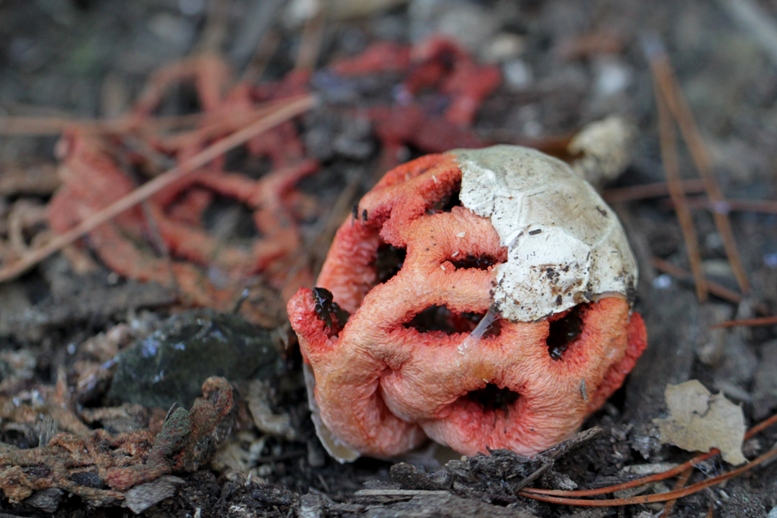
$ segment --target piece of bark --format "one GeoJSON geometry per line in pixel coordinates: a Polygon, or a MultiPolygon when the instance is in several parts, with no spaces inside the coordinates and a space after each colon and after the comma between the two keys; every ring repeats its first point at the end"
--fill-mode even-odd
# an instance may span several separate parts
{"type": "Polygon", "coordinates": [[[406,518],[460,518],[476,516],[487,516],[493,518],[537,518],[535,514],[524,508],[513,507],[509,508],[494,505],[475,500],[466,499],[444,492],[435,491],[426,493],[418,492],[407,501],[397,502],[368,508],[361,516],[372,518],[392,518],[398,516],[402,516],[406,518]]]}

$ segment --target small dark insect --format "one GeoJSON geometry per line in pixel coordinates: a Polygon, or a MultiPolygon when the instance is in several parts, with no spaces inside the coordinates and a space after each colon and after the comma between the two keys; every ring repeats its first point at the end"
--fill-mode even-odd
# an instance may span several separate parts
{"type": "Polygon", "coordinates": [[[314,287],[312,291],[315,303],[315,311],[317,316],[325,323],[326,327],[337,334],[346,324],[350,316],[348,312],[340,308],[338,304],[334,302],[333,295],[329,290],[319,287],[314,287]]]}
{"type": "Polygon", "coordinates": [[[529,231],[528,234],[531,235],[536,235],[541,233],[543,231],[540,229],[534,229],[536,230],[529,231]]]}
{"type": "Polygon", "coordinates": [[[352,208],[352,215],[354,220],[357,220],[359,217],[359,209],[358,205],[354,205],[352,208]]]}
{"type": "Polygon", "coordinates": [[[364,209],[362,212],[362,219],[366,222],[368,219],[368,213],[367,209],[364,209]]]}

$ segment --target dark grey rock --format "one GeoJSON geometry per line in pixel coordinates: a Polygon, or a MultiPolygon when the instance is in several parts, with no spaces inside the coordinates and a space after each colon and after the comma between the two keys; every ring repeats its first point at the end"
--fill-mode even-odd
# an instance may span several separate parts
{"type": "Polygon", "coordinates": [[[110,398],[128,403],[137,403],[145,406],[167,408],[176,402],[188,408],[200,394],[202,384],[209,376],[222,376],[232,381],[252,379],[270,379],[284,371],[284,364],[267,330],[254,327],[238,315],[217,313],[211,310],[196,310],[172,317],[157,331],[131,345],[118,356],[118,364],[109,393],[110,398]]]}
{"type": "Polygon", "coordinates": [[[48,513],[54,513],[57,509],[65,493],[63,490],[56,488],[48,488],[36,492],[25,500],[24,503],[48,513]]]}

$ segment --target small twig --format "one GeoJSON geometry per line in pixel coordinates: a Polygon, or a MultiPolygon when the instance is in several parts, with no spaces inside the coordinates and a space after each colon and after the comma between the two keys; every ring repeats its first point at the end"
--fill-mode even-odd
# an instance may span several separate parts
{"type": "Polygon", "coordinates": [[[121,141],[126,148],[139,154],[151,165],[152,170],[148,172],[151,176],[156,176],[173,166],[175,162],[173,158],[159,151],[147,140],[139,137],[132,133],[128,133],[122,136],[121,141]]]}
{"type": "MultiPolygon", "coordinates": [[[[670,111],[677,121],[682,135],[703,181],[708,196],[713,203],[721,202],[724,198],[715,178],[709,153],[702,139],[691,110],[686,101],[678,84],[662,42],[654,34],[643,38],[644,47],[652,72],[670,111]]],[[[731,225],[727,214],[712,212],[716,227],[722,238],[727,256],[741,291],[747,294],[750,290],[750,286],[739,254],[731,225]]]]}
{"type": "Polygon", "coordinates": [[[16,262],[0,269],[0,283],[12,279],[24,272],[41,261],[100,225],[134,206],[188,174],[196,170],[235,147],[268,130],[310,109],[315,104],[314,96],[306,95],[294,99],[267,116],[261,118],[242,129],[216,142],[195,155],[180,165],[169,170],[137,188],[129,194],[90,216],[70,230],[55,237],[45,245],[32,251],[16,262]]]}
{"type": "Polygon", "coordinates": [[[759,6],[758,3],[750,0],[718,0],[717,3],[737,22],[741,25],[744,33],[752,38],[759,43],[771,60],[773,65],[777,65],[777,28],[774,23],[773,17],[759,6]]]}
{"type": "Polygon", "coordinates": [[[209,0],[205,27],[202,32],[202,36],[198,42],[195,52],[215,53],[220,54],[227,31],[229,19],[229,14],[230,0],[209,0]]]}
{"type": "Polygon", "coordinates": [[[0,196],[10,196],[20,194],[32,194],[42,196],[51,195],[62,183],[57,173],[56,165],[46,163],[28,164],[0,163],[0,196]]]}
{"type": "MultiPolygon", "coordinates": [[[[708,452],[699,454],[686,462],[664,472],[651,475],[614,485],[593,489],[568,491],[536,488],[527,488],[522,491],[539,495],[570,497],[580,497],[597,496],[624,490],[664,480],[681,474],[686,470],[699,464],[721,453],[718,449],[713,449],[708,452]]],[[[749,429],[745,435],[745,440],[750,439],[765,429],[777,424],[777,413],[754,426],[749,429]]]]}
{"type": "Polygon", "coordinates": [[[767,316],[769,317],[747,319],[726,321],[710,326],[711,329],[721,328],[742,327],[777,325],[777,316],[767,316]]]}
{"type": "Polygon", "coordinates": [[[234,64],[238,70],[243,68],[262,45],[262,41],[265,36],[276,24],[279,13],[286,3],[284,0],[263,0],[259,2],[249,3],[247,12],[234,29],[235,32],[231,48],[229,61],[234,64]]]}
{"type": "MultiPolygon", "coordinates": [[[[743,300],[743,296],[737,292],[707,279],[707,287],[709,292],[716,296],[734,303],[739,303],[743,300]]],[[[687,271],[664,260],[653,256],[650,263],[657,269],[674,277],[682,278],[690,275],[687,271]]],[[[769,314],[769,310],[763,304],[759,304],[754,307],[761,314],[769,314]]]]}
{"type": "MultiPolygon", "coordinates": [[[[603,198],[609,203],[614,203],[636,201],[650,198],[661,197],[669,195],[669,187],[667,182],[654,182],[656,183],[645,184],[619,188],[608,189],[603,192],[603,198]]],[[[695,193],[704,192],[704,188],[702,180],[692,179],[690,180],[681,180],[681,184],[682,188],[685,193],[695,193]]]]}
{"type": "Polygon", "coordinates": [[[313,72],[319,53],[323,35],[326,16],[326,4],[325,0],[313,0],[315,12],[311,17],[306,20],[301,37],[300,47],[295,66],[295,70],[313,72]]]}
{"type": "MultiPolygon", "coordinates": [[[[0,136],[57,136],[68,126],[76,125],[93,133],[124,133],[133,127],[136,123],[128,118],[106,119],[101,120],[95,119],[82,119],[63,117],[12,116],[0,118],[0,136]]],[[[142,124],[142,129],[156,129],[160,130],[191,126],[195,124],[202,118],[204,114],[192,114],[190,115],[157,117],[148,119],[142,124]]]]}
{"type": "Polygon", "coordinates": [[[431,495],[450,495],[450,492],[443,490],[428,490],[406,489],[363,489],[355,492],[354,495],[362,497],[366,496],[371,497],[379,496],[402,497],[424,496],[431,495]]]}
{"type": "Polygon", "coordinates": [[[536,480],[550,470],[555,463],[552,461],[548,461],[518,483],[513,490],[518,493],[526,486],[530,484],[536,480]]]}
{"type": "Polygon", "coordinates": [[[112,121],[108,120],[99,121],[97,120],[78,120],[65,117],[40,117],[18,116],[0,118],[0,135],[7,136],[42,136],[59,135],[66,126],[73,124],[79,124],[85,127],[108,128],[124,127],[125,121],[121,120],[112,121]]]}
{"type": "Polygon", "coordinates": [[[714,213],[747,212],[773,214],[777,214],[777,201],[769,200],[726,199],[715,202],[703,197],[697,197],[688,200],[688,206],[692,208],[704,208],[714,213]]]}
{"type": "MultiPolygon", "coordinates": [[[[93,134],[120,134],[135,129],[141,131],[157,131],[172,130],[196,126],[203,118],[214,119],[214,112],[179,115],[152,117],[145,118],[139,123],[134,117],[123,117],[111,119],[81,119],[64,116],[20,116],[0,117],[0,136],[59,136],[65,128],[74,125],[93,134]]],[[[245,107],[223,107],[218,116],[246,116],[245,107]]],[[[256,109],[256,115],[283,105],[289,101],[288,99],[269,101],[256,109]]]]}
{"type": "Polygon", "coordinates": [[[745,437],[746,440],[751,438],[762,431],[772,426],[777,423],[777,413],[752,427],[746,432],[745,437]]]}
{"type": "Polygon", "coordinates": [[[675,132],[668,111],[666,101],[663,97],[657,84],[659,79],[654,76],[656,102],[658,110],[659,130],[661,153],[669,191],[680,225],[687,251],[696,290],[697,299],[701,302],[705,302],[708,297],[707,285],[703,270],[698,244],[698,238],[691,213],[687,205],[685,193],[680,178],[675,132]]]}
{"type": "Polygon", "coordinates": [[[207,116],[198,126],[161,139],[162,145],[169,148],[177,148],[184,147],[193,142],[199,143],[211,140],[230,132],[266,115],[269,115],[298,97],[288,97],[280,99],[267,101],[256,107],[249,109],[227,105],[210,111],[207,116]]]}
{"type": "Polygon", "coordinates": [[[598,496],[625,490],[665,480],[681,474],[686,470],[695,466],[719,454],[719,450],[714,449],[709,452],[698,455],[689,460],[684,463],[664,472],[646,476],[614,485],[591,489],[570,491],[535,488],[527,488],[522,491],[538,495],[566,497],[587,497],[598,496]]]}
{"type": "Polygon", "coordinates": [[[777,456],[777,448],[768,451],[745,465],[728,472],[680,489],[662,493],[622,498],[598,500],[594,500],[543,495],[523,490],[518,495],[554,504],[588,507],[602,507],[632,505],[664,502],[675,499],[681,498],[713,486],[740,475],[777,456]]]}
{"type": "MultiPolygon", "coordinates": [[[[223,111],[216,116],[211,115],[210,120],[188,131],[180,132],[163,140],[164,145],[170,148],[181,148],[192,142],[204,142],[230,131],[260,117],[273,112],[277,109],[278,101],[271,101],[252,111],[231,108],[223,111]]],[[[287,103],[289,99],[285,99],[279,104],[282,106],[287,103]]]]}
{"type": "MultiPolygon", "coordinates": [[[[674,486],[674,490],[679,490],[685,487],[693,471],[692,468],[688,468],[680,474],[674,486]]],[[[663,512],[663,517],[668,518],[670,515],[675,503],[676,503],[677,499],[666,501],[663,512]]]]}
{"type": "Polygon", "coordinates": [[[240,82],[252,84],[260,79],[271,59],[281,41],[279,34],[275,31],[268,31],[263,36],[254,54],[249,61],[242,75],[240,82]]]}

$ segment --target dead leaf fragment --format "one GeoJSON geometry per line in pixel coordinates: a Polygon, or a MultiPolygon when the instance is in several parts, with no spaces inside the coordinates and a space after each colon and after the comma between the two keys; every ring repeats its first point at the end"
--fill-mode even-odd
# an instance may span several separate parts
{"type": "Polygon", "coordinates": [[[713,448],[718,448],[726,462],[737,465],[747,462],[741,450],[746,428],[741,407],[728,400],[721,394],[712,395],[698,380],[691,380],[678,385],[666,385],[665,396],[670,416],[666,419],[653,419],[659,428],[661,443],[671,444],[686,450],[706,452],[713,448]]]}

